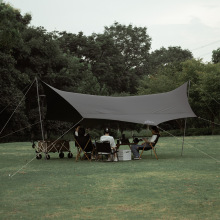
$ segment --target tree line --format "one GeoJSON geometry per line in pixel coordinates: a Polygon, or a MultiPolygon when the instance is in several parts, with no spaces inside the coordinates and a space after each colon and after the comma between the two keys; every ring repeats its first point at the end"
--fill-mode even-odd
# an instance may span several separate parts
{"type": "MultiPolygon", "coordinates": [[[[39,133],[41,127],[37,126],[32,127],[39,119],[36,90],[36,86],[29,87],[36,77],[42,80],[56,88],[67,91],[98,95],[119,96],[151,94],[171,91],[187,81],[191,80],[189,99],[191,107],[198,116],[205,118],[213,123],[196,120],[189,120],[189,127],[202,128],[211,127],[212,131],[220,120],[219,104],[220,100],[220,48],[213,51],[212,62],[207,63],[194,59],[192,53],[187,49],[183,49],[179,46],[163,47],[150,53],[152,40],[147,31],[147,27],[139,27],[131,25],[123,25],[117,22],[108,27],[104,27],[103,33],[94,33],[89,36],[84,35],[83,32],[73,33],[55,31],[49,32],[42,27],[36,27],[29,25],[32,19],[30,14],[22,15],[20,11],[7,4],[1,3],[0,8],[0,105],[0,130],[7,124],[1,136],[18,130],[25,127],[29,128],[20,132],[18,136],[39,133]],[[22,101],[17,109],[16,109],[21,99],[22,101]],[[7,120],[14,114],[10,121],[7,120]]],[[[47,128],[54,133],[60,132],[68,125],[64,123],[52,122],[47,124],[47,128]]],[[[184,120],[177,120],[163,124],[167,128],[183,128],[184,120]]],[[[40,86],[40,94],[44,93],[40,86]]],[[[123,124],[118,126],[123,130],[123,124]]]]}

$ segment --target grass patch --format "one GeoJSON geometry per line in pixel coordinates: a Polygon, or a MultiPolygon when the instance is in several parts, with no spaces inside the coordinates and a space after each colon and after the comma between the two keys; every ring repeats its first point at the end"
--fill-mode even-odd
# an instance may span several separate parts
{"type": "MultiPolygon", "coordinates": [[[[219,179],[220,175],[219,168],[220,163],[199,151],[203,151],[219,161],[220,157],[219,147],[220,136],[201,136],[199,137],[186,137],[183,156],[181,156],[181,141],[171,137],[160,138],[157,151],[159,161],[149,152],[144,152],[142,161],[129,161],[114,163],[107,162],[83,161],[75,162],[76,150],[71,141],[71,148],[75,158],[68,159],[65,152],[65,158],[59,159],[57,153],[50,153],[51,160],[36,160],[34,151],[31,147],[31,143],[14,143],[0,144],[0,166],[1,188],[0,215],[2,219],[117,219],[220,219],[220,183],[219,179]],[[15,173],[28,162],[31,162],[11,178],[9,174],[15,173]]],[[[121,147],[128,149],[125,145],[121,147]]]]}

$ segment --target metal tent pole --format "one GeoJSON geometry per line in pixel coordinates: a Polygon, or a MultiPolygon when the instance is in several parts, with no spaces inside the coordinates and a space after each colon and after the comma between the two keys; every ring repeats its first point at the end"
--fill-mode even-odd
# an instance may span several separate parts
{"type": "Polygon", "coordinates": [[[37,77],[34,79],[36,80],[37,94],[37,98],[38,104],[39,114],[41,126],[42,139],[44,143],[44,136],[43,125],[41,112],[40,103],[39,91],[39,87],[37,77]]]}
{"type": "MultiPolygon", "coordinates": [[[[186,130],[187,118],[185,118],[184,132],[183,137],[182,147],[181,156],[183,156],[183,152],[184,142],[186,130]]],[[[189,84],[188,89],[188,99],[189,97],[190,84],[190,80],[189,79],[189,83],[188,86],[189,84]]]]}

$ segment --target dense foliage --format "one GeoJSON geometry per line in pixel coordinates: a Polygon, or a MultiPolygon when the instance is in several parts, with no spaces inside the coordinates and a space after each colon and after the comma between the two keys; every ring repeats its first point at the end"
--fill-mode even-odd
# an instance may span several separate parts
{"type": "Polygon", "coordinates": [[[220,48],[217,48],[219,49],[214,50],[212,54],[212,62],[215,63],[220,63],[220,48]]]}
{"type": "MultiPolygon", "coordinates": [[[[38,105],[35,78],[40,79],[61,90],[90,94],[120,96],[129,95],[158,93],[172,90],[187,81],[191,80],[190,95],[190,104],[197,115],[216,123],[220,121],[219,105],[220,101],[220,74],[219,49],[213,52],[212,63],[205,64],[200,60],[194,60],[192,54],[189,50],[184,50],[177,46],[159,49],[150,53],[151,45],[151,39],[147,32],[147,28],[138,27],[131,25],[126,26],[116,22],[109,27],[105,27],[104,33],[85,36],[81,31],[77,34],[64,32],[48,32],[42,27],[30,27],[31,15],[27,14],[22,16],[19,10],[15,9],[9,5],[2,3],[0,7],[0,97],[0,122],[1,136],[11,133],[23,128],[29,127],[19,132],[17,137],[12,136],[12,140],[26,135],[25,139],[39,137],[40,133],[38,105]]],[[[70,125],[66,123],[45,122],[45,126],[50,133],[59,134],[70,125]]],[[[165,128],[183,128],[183,119],[178,121],[166,123],[165,128]]],[[[209,127],[210,123],[192,121],[188,125],[192,127],[209,127]]],[[[122,131],[127,127],[138,130],[140,126],[131,126],[127,124],[116,124],[116,128],[122,131]]],[[[43,89],[39,84],[39,94],[43,95],[43,89]]],[[[44,104],[43,96],[41,96],[40,105],[44,104]]]]}

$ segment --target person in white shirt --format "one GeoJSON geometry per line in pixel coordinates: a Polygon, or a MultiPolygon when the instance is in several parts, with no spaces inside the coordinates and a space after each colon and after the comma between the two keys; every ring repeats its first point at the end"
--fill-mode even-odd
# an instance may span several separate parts
{"type": "MultiPolygon", "coordinates": [[[[110,142],[110,145],[113,150],[116,151],[116,146],[115,141],[113,137],[114,136],[110,136],[110,130],[109,128],[105,128],[104,133],[104,135],[100,137],[100,140],[101,142],[108,141],[110,142]]],[[[116,152],[115,154],[114,152],[114,161],[116,162],[118,161],[117,156],[116,152]]],[[[111,157],[109,155],[108,161],[111,161],[111,157]]]]}
{"type": "Polygon", "coordinates": [[[135,145],[133,145],[131,146],[131,150],[134,156],[135,161],[136,160],[141,159],[140,157],[139,150],[143,150],[144,149],[145,151],[150,150],[152,149],[151,144],[154,147],[156,144],[160,136],[160,134],[158,128],[156,126],[152,126],[151,128],[152,136],[149,140],[145,139],[144,140],[145,142],[140,145],[137,144],[138,142],[138,140],[137,140],[135,145]]]}

